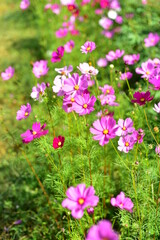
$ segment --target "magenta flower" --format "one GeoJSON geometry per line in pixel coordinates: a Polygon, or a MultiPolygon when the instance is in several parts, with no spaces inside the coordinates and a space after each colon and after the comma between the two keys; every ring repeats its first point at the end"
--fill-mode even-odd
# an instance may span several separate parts
{"type": "Polygon", "coordinates": [[[73,40],[71,40],[65,44],[64,47],[65,51],[68,53],[72,52],[73,47],[74,49],[75,44],[73,40]]]}
{"type": "Polygon", "coordinates": [[[118,120],[118,128],[116,132],[116,135],[119,136],[124,136],[128,134],[128,133],[132,133],[135,129],[133,127],[133,122],[131,118],[126,118],[125,120],[121,119],[118,120]]]}
{"type": "Polygon", "coordinates": [[[92,52],[94,49],[95,51],[96,45],[94,42],[87,41],[87,43],[86,41],[82,47],[81,45],[81,52],[87,54],[88,52],[92,52]]]}
{"type": "Polygon", "coordinates": [[[13,69],[10,65],[6,70],[5,68],[5,72],[3,72],[2,71],[1,76],[3,80],[8,80],[13,77],[15,71],[14,68],[13,69]]]}
{"type": "Polygon", "coordinates": [[[106,9],[104,8],[109,8],[110,6],[110,1],[108,0],[100,0],[100,7],[106,9]]]}
{"type": "Polygon", "coordinates": [[[114,35],[114,31],[113,30],[111,31],[102,31],[102,33],[100,33],[106,37],[106,38],[111,39],[114,35]]]}
{"type": "Polygon", "coordinates": [[[63,136],[58,136],[58,138],[55,137],[53,140],[53,147],[54,149],[61,148],[63,147],[65,139],[63,136]]]}
{"type": "Polygon", "coordinates": [[[42,96],[44,95],[46,87],[46,85],[43,81],[40,85],[38,82],[37,87],[35,85],[32,89],[31,97],[35,100],[43,101],[42,100],[42,96]]]}
{"type": "Polygon", "coordinates": [[[140,92],[142,93],[138,92],[135,92],[133,96],[135,99],[131,100],[132,103],[136,103],[141,106],[141,105],[145,105],[147,101],[148,102],[153,100],[153,95],[151,98],[150,94],[152,94],[148,91],[146,92],[140,92]]]}
{"type": "Polygon", "coordinates": [[[80,184],[76,186],[78,187],[70,187],[66,192],[67,197],[69,197],[62,201],[62,207],[66,208],[72,211],[71,213],[73,217],[78,219],[82,218],[84,213],[84,209],[88,207],[93,207],[98,205],[99,199],[96,195],[95,197],[95,191],[93,187],[93,186],[86,188],[85,184],[80,184]]]}
{"type": "Polygon", "coordinates": [[[123,20],[122,16],[120,16],[118,15],[115,20],[116,23],[121,24],[123,23],[123,20]]]}
{"type": "Polygon", "coordinates": [[[19,120],[25,119],[28,118],[31,112],[31,106],[28,102],[26,106],[24,105],[22,105],[20,110],[16,112],[18,113],[17,114],[16,119],[19,120]]]}
{"type": "Polygon", "coordinates": [[[149,59],[148,61],[144,62],[141,64],[141,68],[136,68],[136,73],[138,74],[142,74],[142,78],[144,78],[149,79],[149,78],[152,74],[154,70],[154,63],[153,61],[149,59]]]}
{"type": "Polygon", "coordinates": [[[99,60],[98,58],[97,65],[100,67],[106,67],[108,62],[107,62],[106,58],[100,58],[99,60]]]}
{"type": "Polygon", "coordinates": [[[129,150],[133,149],[133,147],[135,143],[135,137],[132,133],[132,135],[127,135],[123,137],[120,137],[119,141],[118,142],[118,150],[123,152],[128,153],[129,151],[129,150]]]}
{"type": "Polygon", "coordinates": [[[33,63],[33,72],[36,77],[39,78],[42,76],[46,75],[48,72],[49,68],[47,68],[47,63],[49,62],[45,60],[41,60],[39,61],[35,61],[37,62],[33,63]]]}
{"type": "Polygon", "coordinates": [[[100,145],[103,146],[109,142],[109,139],[112,139],[116,137],[116,132],[118,128],[116,124],[116,121],[111,117],[102,117],[101,119],[97,120],[93,123],[93,127],[95,128],[90,128],[90,132],[95,135],[93,138],[94,140],[98,140],[100,145]]]}
{"type": "Polygon", "coordinates": [[[127,72],[125,73],[121,73],[120,80],[124,80],[128,79],[128,80],[132,78],[133,74],[131,72],[127,72]]]}
{"type": "Polygon", "coordinates": [[[61,8],[59,4],[51,4],[51,7],[50,7],[53,13],[57,14],[56,15],[60,14],[61,8]]]}
{"type": "Polygon", "coordinates": [[[52,52],[52,57],[51,62],[55,63],[56,62],[60,62],[64,54],[64,48],[65,47],[61,46],[57,48],[57,52],[52,52]]]}
{"type": "Polygon", "coordinates": [[[115,207],[119,207],[120,209],[124,209],[132,213],[133,211],[132,209],[134,205],[130,198],[126,197],[125,196],[124,192],[120,192],[119,196],[118,194],[116,198],[111,198],[111,205],[115,207]]]}
{"type": "Polygon", "coordinates": [[[94,111],[94,104],[96,100],[95,96],[92,96],[91,99],[89,94],[83,94],[83,96],[79,95],[76,95],[75,100],[73,103],[73,107],[74,111],[80,115],[84,115],[89,114],[93,111],[94,111]]]}
{"type": "Polygon", "coordinates": [[[135,130],[132,135],[135,139],[135,143],[137,143],[138,141],[139,144],[143,142],[143,139],[145,135],[144,132],[144,130],[140,129],[137,130],[139,131],[135,130]]]}
{"type": "Polygon", "coordinates": [[[160,68],[157,67],[153,72],[149,79],[148,80],[153,86],[154,84],[154,89],[156,90],[160,90],[160,68]]]}
{"type": "Polygon", "coordinates": [[[88,234],[86,240],[119,240],[119,237],[117,233],[112,229],[112,225],[110,221],[106,220],[102,220],[97,224],[99,225],[94,225],[89,229],[88,234]]]}
{"type": "Polygon", "coordinates": [[[106,59],[111,62],[111,61],[116,60],[122,57],[124,53],[124,50],[120,50],[118,49],[114,52],[115,51],[111,51],[106,55],[106,59]]]}
{"type": "Polygon", "coordinates": [[[70,95],[75,96],[77,94],[81,94],[84,90],[88,88],[88,84],[87,77],[85,75],[81,76],[78,75],[80,74],[75,73],[69,78],[64,80],[64,82],[63,91],[64,91],[66,95],[70,95]]]}
{"type": "Polygon", "coordinates": [[[60,28],[60,29],[56,31],[56,36],[57,38],[61,38],[65,37],[68,33],[68,29],[66,28],[60,28]]]}
{"type": "Polygon", "coordinates": [[[160,36],[156,33],[149,33],[148,38],[146,38],[144,39],[145,45],[145,47],[151,47],[157,45],[160,40],[160,36]]]}
{"type": "Polygon", "coordinates": [[[68,113],[73,111],[74,110],[73,107],[73,102],[75,102],[75,98],[70,95],[68,96],[66,95],[63,99],[63,104],[62,109],[63,107],[64,111],[68,113]]]}
{"type": "Polygon", "coordinates": [[[115,103],[116,97],[117,96],[109,94],[107,95],[103,94],[97,97],[100,99],[101,103],[102,106],[106,105],[106,104],[110,106],[119,106],[119,105],[116,101],[115,103]]]}
{"type": "Polygon", "coordinates": [[[157,104],[158,105],[154,104],[154,108],[153,109],[155,112],[160,113],[160,102],[157,104]]]}
{"type": "Polygon", "coordinates": [[[30,3],[30,1],[28,0],[22,0],[20,4],[20,8],[23,10],[25,10],[29,7],[30,3]]]}
{"type": "Polygon", "coordinates": [[[156,145],[155,151],[158,156],[160,156],[160,145],[158,145],[157,147],[156,145]]]}
{"type": "Polygon", "coordinates": [[[140,56],[140,54],[136,54],[138,55],[134,54],[132,55],[125,55],[123,58],[123,62],[124,60],[125,64],[130,65],[134,65],[138,60],[139,62],[140,56]]]}
{"type": "Polygon", "coordinates": [[[99,87],[99,88],[104,94],[109,95],[114,95],[115,92],[113,87],[109,85],[105,84],[107,85],[104,85],[104,87],[99,87]]]}
{"type": "Polygon", "coordinates": [[[22,134],[21,135],[23,143],[27,144],[37,138],[41,138],[40,137],[45,135],[48,134],[48,130],[44,130],[44,129],[46,126],[46,124],[45,124],[41,126],[41,124],[37,122],[35,123],[33,123],[31,131],[29,128],[26,132],[25,132],[22,134]]]}

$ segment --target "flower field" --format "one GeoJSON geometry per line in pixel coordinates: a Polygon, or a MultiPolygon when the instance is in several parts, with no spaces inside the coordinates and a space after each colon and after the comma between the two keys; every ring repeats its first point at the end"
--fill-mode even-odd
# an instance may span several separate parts
{"type": "Polygon", "coordinates": [[[0,122],[1,126],[0,147],[0,183],[1,187],[0,200],[0,240],[39,240],[43,239],[78,240],[160,240],[160,234],[160,94],[160,5],[158,1],[150,0],[50,0],[1,0],[0,7],[0,21],[1,25],[0,44],[1,55],[0,74],[0,122]]]}

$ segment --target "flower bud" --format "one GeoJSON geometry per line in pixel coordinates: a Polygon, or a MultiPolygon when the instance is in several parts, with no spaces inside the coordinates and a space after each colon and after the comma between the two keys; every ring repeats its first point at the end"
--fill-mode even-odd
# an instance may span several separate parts
{"type": "Polygon", "coordinates": [[[50,83],[48,81],[46,84],[47,89],[48,88],[50,87],[50,83]]]}
{"type": "Polygon", "coordinates": [[[111,64],[109,65],[112,70],[114,67],[114,66],[115,65],[111,64]]]}
{"type": "Polygon", "coordinates": [[[158,133],[159,132],[159,128],[156,126],[157,127],[153,127],[155,128],[153,129],[155,133],[158,133]]]}
{"type": "Polygon", "coordinates": [[[87,210],[88,215],[90,215],[94,214],[94,208],[93,207],[89,207],[87,210]]]}

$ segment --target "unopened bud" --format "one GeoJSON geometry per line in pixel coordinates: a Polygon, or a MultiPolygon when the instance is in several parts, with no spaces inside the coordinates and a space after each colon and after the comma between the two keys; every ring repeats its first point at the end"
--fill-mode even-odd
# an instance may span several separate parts
{"type": "Polygon", "coordinates": [[[91,207],[87,209],[87,213],[90,215],[94,214],[94,209],[95,208],[91,207]]]}
{"type": "Polygon", "coordinates": [[[111,64],[109,65],[112,70],[114,67],[114,66],[115,65],[111,64]]]}
{"type": "Polygon", "coordinates": [[[46,83],[46,87],[49,88],[50,87],[50,83],[48,83],[50,82],[46,83]]]}
{"type": "Polygon", "coordinates": [[[153,129],[155,133],[158,133],[159,132],[159,128],[156,126],[157,127],[153,127],[155,128],[153,129]]]}

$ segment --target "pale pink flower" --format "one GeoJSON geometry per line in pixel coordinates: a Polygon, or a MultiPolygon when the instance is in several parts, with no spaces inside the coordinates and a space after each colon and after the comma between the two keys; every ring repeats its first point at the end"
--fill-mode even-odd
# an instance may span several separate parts
{"type": "Polygon", "coordinates": [[[106,67],[108,62],[107,62],[106,58],[101,58],[97,61],[97,65],[100,67],[106,67]]]}
{"type": "Polygon", "coordinates": [[[30,1],[28,0],[22,0],[20,4],[20,8],[23,10],[26,10],[30,5],[30,1]]]}
{"type": "Polygon", "coordinates": [[[64,50],[68,53],[72,52],[73,47],[74,49],[75,44],[73,40],[71,40],[64,45],[64,50]]]}
{"type": "Polygon", "coordinates": [[[125,64],[129,65],[133,65],[137,62],[138,62],[140,58],[140,54],[136,54],[138,55],[134,54],[132,55],[125,55],[123,58],[123,62],[124,60],[125,64]]]}
{"type": "Polygon", "coordinates": [[[36,77],[39,78],[42,76],[46,75],[48,72],[49,68],[47,68],[47,63],[49,62],[45,60],[41,60],[39,61],[35,61],[37,62],[33,63],[33,72],[36,77]]]}
{"type": "Polygon", "coordinates": [[[160,36],[156,33],[149,33],[148,38],[146,38],[144,39],[145,45],[145,47],[151,47],[157,45],[160,40],[160,36]]]}
{"type": "Polygon", "coordinates": [[[92,52],[94,49],[95,51],[96,45],[94,42],[87,41],[87,43],[86,41],[82,47],[81,45],[81,52],[87,54],[88,52],[92,52]]]}
{"type": "Polygon", "coordinates": [[[74,111],[80,115],[84,115],[89,114],[93,111],[94,111],[94,104],[96,100],[95,96],[90,97],[90,94],[83,94],[83,96],[81,95],[76,95],[75,97],[75,101],[73,103],[73,107],[74,111]]]}
{"type": "Polygon", "coordinates": [[[157,112],[158,113],[160,113],[160,102],[156,105],[155,103],[154,106],[153,110],[157,112]]]}
{"type": "Polygon", "coordinates": [[[99,20],[99,25],[101,26],[106,30],[107,30],[113,25],[113,21],[110,19],[106,17],[104,17],[99,20]]]}
{"type": "Polygon", "coordinates": [[[132,78],[133,74],[130,72],[124,72],[126,73],[121,73],[120,80],[124,80],[128,79],[128,80],[132,78]]]}
{"type": "Polygon", "coordinates": [[[83,74],[89,75],[93,75],[94,76],[98,74],[98,70],[96,69],[92,66],[91,66],[87,63],[80,63],[79,67],[77,67],[81,72],[83,74]]]}
{"type": "Polygon", "coordinates": [[[106,59],[111,62],[111,61],[116,60],[122,57],[124,53],[124,50],[117,49],[114,53],[114,51],[110,51],[106,56],[106,59]]]}
{"type": "Polygon", "coordinates": [[[39,100],[41,103],[43,100],[42,96],[44,95],[46,87],[46,85],[43,81],[40,85],[38,82],[37,87],[35,85],[32,89],[31,97],[35,100],[39,100]]]}
{"type": "Polygon", "coordinates": [[[8,80],[13,77],[15,70],[15,69],[10,66],[6,69],[5,68],[5,72],[3,72],[2,71],[1,76],[4,81],[8,80]]]}
{"type": "Polygon", "coordinates": [[[129,151],[129,150],[133,149],[133,147],[135,143],[135,136],[134,138],[133,134],[131,135],[127,135],[123,137],[120,137],[120,138],[118,142],[118,150],[123,152],[128,153],[129,151]]]}
{"type": "Polygon", "coordinates": [[[116,133],[117,136],[124,136],[128,134],[129,133],[134,133],[132,132],[136,129],[133,128],[133,122],[131,118],[126,118],[125,120],[121,119],[118,120],[118,126],[119,126],[116,133]]]}

